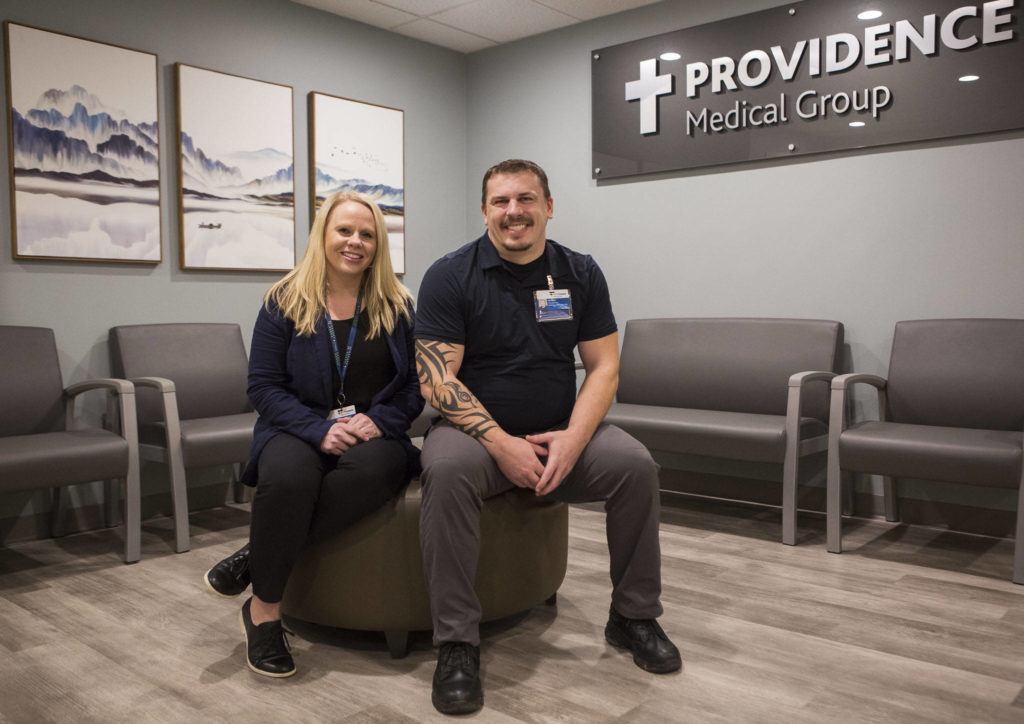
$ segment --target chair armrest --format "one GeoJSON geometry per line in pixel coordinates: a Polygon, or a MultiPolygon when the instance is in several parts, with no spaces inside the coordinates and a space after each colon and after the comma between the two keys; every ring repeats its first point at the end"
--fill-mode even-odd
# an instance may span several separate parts
{"type": "Polygon", "coordinates": [[[173,381],[166,378],[158,377],[136,377],[129,380],[137,386],[149,387],[154,388],[163,393],[170,392],[175,392],[175,386],[173,381]]]}
{"type": "Polygon", "coordinates": [[[160,394],[160,403],[164,421],[167,446],[170,456],[176,455],[180,456],[180,452],[174,452],[180,449],[180,419],[177,405],[175,384],[172,380],[160,377],[136,377],[129,380],[137,386],[157,389],[160,394]]]}
{"type": "Polygon", "coordinates": [[[864,383],[870,384],[880,390],[884,390],[887,384],[886,379],[876,375],[864,373],[849,373],[840,375],[834,377],[831,384],[831,390],[848,390],[853,384],[864,383]]]}
{"type": "MultiPolygon", "coordinates": [[[[65,430],[74,430],[74,410],[76,397],[85,392],[100,389],[107,390],[122,408],[129,403],[134,416],[135,406],[134,385],[127,380],[111,378],[96,378],[71,384],[64,389],[65,401],[65,430]]],[[[107,425],[112,426],[110,422],[110,415],[115,412],[115,406],[108,397],[107,411],[108,421],[107,425]]],[[[117,420],[125,419],[122,413],[117,420]]]]}
{"type": "Polygon", "coordinates": [[[800,412],[802,408],[802,397],[804,388],[807,383],[817,381],[827,381],[836,377],[835,373],[824,371],[805,371],[791,375],[788,382],[789,392],[787,402],[786,421],[787,441],[799,442],[800,412]]]}
{"type": "Polygon", "coordinates": [[[806,371],[793,374],[789,379],[788,384],[789,388],[801,387],[806,383],[812,381],[820,381],[831,380],[837,376],[836,373],[824,371],[806,371]]]}
{"type": "Polygon", "coordinates": [[[887,380],[880,376],[864,373],[850,373],[836,376],[831,383],[830,418],[829,417],[830,434],[837,435],[846,428],[848,422],[847,409],[847,393],[855,384],[862,383],[868,384],[876,388],[877,393],[879,420],[886,420],[887,397],[886,392],[887,380]]]}
{"type": "Polygon", "coordinates": [[[176,398],[176,389],[173,381],[168,378],[144,376],[131,378],[131,382],[139,387],[154,388],[160,395],[160,408],[167,426],[173,425],[175,429],[170,432],[176,440],[180,435],[180,426],[176,398]]]}
{"type": "Polygon", "coordinates": [[[64,393],[70,397],[74,397],[81,393],[95,389],[107,388],[116,394],[123,394],[127,393],[134,394],[134,385],[130,382],[126,380],[113,378],[96,378],[72,384],[65,388],[64,393]]]}
{"type": "Polygon", "coordinates": [[[799,372],[790,376],[790,393],[786,399],[785,406],[785,433],[786,459],[795,461],[800,443],[800,411],[803,405],[804,386],[809,382],[826,381],[837,377],[835,373],[811,370],[806,372],[799,372]]]}
{"type": "Polygon", "coordinates": [[[130,445],[130,455],[137,456],[137,447],[138,435],[136,409],[135,388],[134,384],[128,380],[112,378],[96,378],[72,384],[65,388],[64,392],[66,397],[65,412],[65,429],[69,430],[73,429],[75,398],[81,393],[98,389],[105,389],[112,393],[114,399],[108,401],[107,412],[109,426],[112,413],[116,410],[118,423],[120,428],[119,433],[130,445]]]}

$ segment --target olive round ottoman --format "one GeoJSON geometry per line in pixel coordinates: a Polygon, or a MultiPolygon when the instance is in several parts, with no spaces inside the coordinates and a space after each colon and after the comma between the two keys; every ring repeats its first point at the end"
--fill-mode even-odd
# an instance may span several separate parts
{"type": "MultiPolygon", "coordinates": [[[[409,631],[431,630],[432,624],[419,540],[421,488],[415,479],[400,496],[336,537],[306,547],[291,574],[282,601],[282,613],[287,617],[320,625],[355,630],[384,632],[393,658],[406,656],[409,631]]],[[[563,503],[541,500],[529,491],[517,488],[484,501],[481,516],[481,548],[474,588],[482,606],[482,621],[501,619],[553,599],[566,573],[568,541],[568,507],[563,503]]]]}

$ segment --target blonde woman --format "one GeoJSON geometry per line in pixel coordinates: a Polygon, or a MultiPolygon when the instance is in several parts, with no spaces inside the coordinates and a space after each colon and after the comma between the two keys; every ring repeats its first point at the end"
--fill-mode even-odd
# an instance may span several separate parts
{"type": "Polygon", "coordinates": [[[247,664],[255,673],[275,677],[289,677],[296,671],[281,625],[280,603],[290,571],[306,542],[322,540],[344,529],[393,498],[418,470],[418,454],[406,432],[423,407],[414,365],[412,296],[392,272],[385,220],[379,206],[367,196],[340,191],[327,198],[316,215],[305,253],[297,266],[267,291],[253,331],[247,392],[260,417],[255,425],[252,455],[242,480],[255,487],[249,544],[205,573],[206,584],[221,596],[236,597],[252,583],[252,597],[244,603],[240,616],[247,643],[247,664]]]}

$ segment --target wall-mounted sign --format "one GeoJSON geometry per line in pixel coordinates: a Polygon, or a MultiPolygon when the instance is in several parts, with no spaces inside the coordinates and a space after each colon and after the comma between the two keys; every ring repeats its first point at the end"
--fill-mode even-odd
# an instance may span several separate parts
{"type": "Polygon", "coordinates": [[[778,8],[597,50],[592,53],[592,140],[593,176],[597,179],[1024,128],[1024,41],[1021,36],[1021,0],[995,0],[970,4],[960,0],[889,0],[869,1],[807,0],[778,8]]]}

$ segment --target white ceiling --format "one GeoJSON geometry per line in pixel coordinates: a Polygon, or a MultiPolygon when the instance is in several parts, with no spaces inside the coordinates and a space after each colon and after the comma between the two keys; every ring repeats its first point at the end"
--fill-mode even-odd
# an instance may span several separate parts
{"type": "Polygon", "coordinates": [[[654,3],[660,0],[292,0],[298,3],[328,11],[347,18],[458,51],[468,53],[599,17],[654,3]]]}

